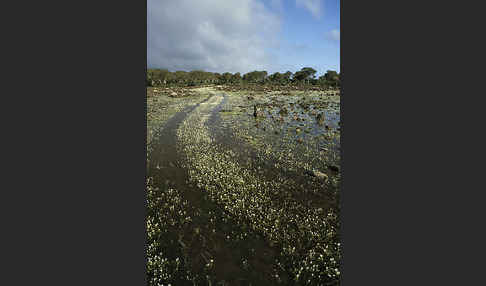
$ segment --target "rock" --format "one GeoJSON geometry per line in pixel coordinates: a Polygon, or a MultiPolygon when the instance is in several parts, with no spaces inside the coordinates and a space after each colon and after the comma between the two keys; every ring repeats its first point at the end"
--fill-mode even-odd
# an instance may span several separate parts
{"type": "Polygon", "coordinates": [[[176,92],[172,92],[170,95],[170,97],[177,97],[177,93],[176,92]]]}
{"type": "Polygon", "coordinates": [[[307,170],[303,172],[305,173],[304,174],[315,177],[315,175],[313,171],[307,170]]]}
{"type": "Polygon", "coordinates": [[[305,171],[305,174],[315,177],[322,180],[327,181],[328,179],[328,175],[317,170],[307,170],[309,171],[305,171]]]}
{"type": "Polygon", "coordinates": [[[280,115],[284,115],[288,114],[288,110],[284,107],[281,109],[280,109],[279,113],[280,115]]]}
{"type": "Polygon", "coordinates": [[[335,172],[339,172],[339,167],[334,165],[328,165],[328,169],[330,169],[330,170],[335,172]]]}
{"type": "Polygon", "coordinates": [[[260,107],[259,109],[255,104],[254,107],[254,111],[253,116],[255,117],[259,117],[263,116],[263,113],[260,107]]]}

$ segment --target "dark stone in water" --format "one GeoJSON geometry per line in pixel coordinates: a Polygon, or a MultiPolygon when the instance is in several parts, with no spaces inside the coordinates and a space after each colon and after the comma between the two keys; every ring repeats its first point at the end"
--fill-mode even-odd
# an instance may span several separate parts
{"type": "Polygon", "coordinates": [[[334,165],[328,165],[328,167],[331,171],[338,172],[339,172],[339,167],[334,165]]]}
{"type": "Polygon", "coordinates": [[[258,108],[255,104],[254,106],[254,111],[253,116],[256,117],[263,116],[263,111],[262,113],[261,108],[258,108]]]}
{"type": "Polygon", "coordinates": [[[315,170],[306,170],[304,173],[304,174],[326,181],[328,180],[328,175],[319,171],[315,170]]]}
{"type": "Polygon", "coordinates": [[[315,176],[314,172],[310,171],[311,170],[306,170],[304,173],[304,174],[315,177],[315,176]]]}
{"type": "Polygon", "coordinates": [[[319,124],[321,124],[321,126],[324,122],[324,115],[323,113],[319,113],[316,118],[318,123],[319,124]]]}
{"type": "Polygon", "coordinates": [[[280,109],[279,113],[280,115],[284,115],[288,114],[288,110],[284,107],[285,108],[280,109]]]}

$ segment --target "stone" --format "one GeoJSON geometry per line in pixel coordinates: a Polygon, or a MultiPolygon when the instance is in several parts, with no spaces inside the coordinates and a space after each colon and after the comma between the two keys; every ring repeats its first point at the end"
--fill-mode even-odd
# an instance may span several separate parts
{"type": "Polygon", "coordinates": [[[335,172],[339,172],[339,167],[335,165],[328,165],[328,169],[330,169],[330,170],[335,172]]]}
{"type": "Polygon", "coordinates": [[[281,109],[280,109],[279,113],[280,115],[284,115],[288,114],[288,110],[284,107],[281,109]]]}
{"type": "Polygon", "coordinates": [[[321,180],[327,181],[328,179],[328,175],[317,170],[310,170],[312,171],[307,171],[305,172],[306,174],[317,178],[321,180]]]}
{"type": "Polygon", "coordinates": [[[263,113],[260,107],[259,109],[255,104],[254,107],[254,111],[253,116],[255,117],[259,117],[263,116],[263,113]]]}
{"type": "Polygon", "coordinates": [[[324,122],[324,115],[323,113],[319,113],[316,118],[318,124],[322,125],[324,122]]]}

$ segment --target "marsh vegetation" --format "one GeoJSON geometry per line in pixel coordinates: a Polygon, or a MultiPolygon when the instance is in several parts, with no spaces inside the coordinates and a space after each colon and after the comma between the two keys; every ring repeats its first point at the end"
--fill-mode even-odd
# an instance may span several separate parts
{"type": "Polygon", "coordinates": [[[238,85],[230,84],[203,86],[165,85],[147,87],[147,235],[148,283],[152,285],[339,285],[341,255],[339,198],[341,177],[340,158],[340,98],[338,90],[318,85],[238,85]]]}

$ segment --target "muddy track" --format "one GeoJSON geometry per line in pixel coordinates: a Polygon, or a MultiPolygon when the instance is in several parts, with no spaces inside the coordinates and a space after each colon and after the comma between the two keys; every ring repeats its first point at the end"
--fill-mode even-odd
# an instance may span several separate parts
{"type": "Polygon", "coordinates": [[[279,251],[273,247],[269,246],[266,240],[256,232],[249,232],[246,226],[240,226],[219,206],[208,199],[203,190],[189,183],[188,171],[185,162],[185,156],[177,147],[178,142],[176,134],[178,128],[190,113],[202,104],[206,104],[215,96],[210,96],[201,103],[188,107],[176,114],[166,122],[154,145],[148,170],[148,176],[152,178],[154,186],[160,186],[162,190],[166,188],[173,188],[178,190],[191,207],[186,215],[192,217],[192,221],[180,229],[173,229],[170,235],[164,239],[173,241],[174,249],[168,250],[175,256],[185,253],[189,258],[185,267],[189,268],[194,273],[207,273],[209,277],[197,277],[194,281],[189,281],[184,277],[180,277],[175,281],[176,285],[209,285],[218,283],[230,285],[273,285],[269,282],[274,271],[272,266],[279,251]],[[251,234],[243,239],[231,241],[227,238],[236,234],[245,232],[251,234]],[[209,271],[204,268],[212,260],[217,261],[209,271]],[[242,262],[248,266],[242,268],[242,262]]]}
{"type": "Polygon", "coordinates": [[[164,185],[176,187],[179,186],[184,186],[184,183],[187,182],[187,175],[181,165],[181,160],[183,157],[177,151],[176,131],[179,125],[183,122],[187,115],[201,104],[209,101],[211,97],[209,97],[197,104],[187,107],[170,118],[164,125],[157,134],[157,140],[154,144],[153,151],[148,155],[151,158],[148,170],[148,177],[153,177],[155,185],[164,185]]]}

